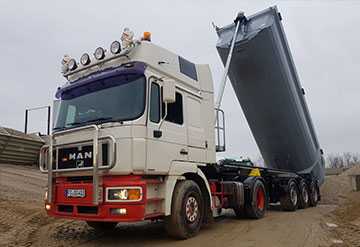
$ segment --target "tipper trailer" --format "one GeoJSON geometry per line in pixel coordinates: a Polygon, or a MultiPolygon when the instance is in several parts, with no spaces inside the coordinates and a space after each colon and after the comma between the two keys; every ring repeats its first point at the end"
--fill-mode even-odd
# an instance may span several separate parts
{"type": "Polygon", "coordinates": [[[323,180],[323,159],[290,54],[276,6],[249,17],[239,14],[232,25],[217,29],[219,40],[217,48],[225,65],[225,69],[218,99],[214,105],[213,83],[208,65],[195,64],[182,57],[152,43],[150,33],[145,33],[141,40],[134,40],[133,34],[129,29],[125,29],[120,41],[115,41],[111,44],[109,53],[100,47],[95,50],[93,61],[86,52],[78,62],[68,56],[64,57],[62,71],[67,80],[67,84],[57,89],[54,114],[54,126],[49,145],[42,147],[40,155],[40,169],[48,174],[48,188],[45,194],[45,208],[49,216],[83,220],[96,229],[111,229],[119,222],[127,222],[164,219],[166,229],[170,236],[185,239],[195,235],[203,224],[209,223],[222,209],[231,208],[238,217],[263,218],[269,203],[279,203],[284,210],[294,210],[316,205],[320,199],[319,186],[323,180]],[[219,107],[228,72],[239,101],[243,109],[251,129],[268,167],[248,166],[241,162],[226,159],[216,163],[216,152],[225,151],[225,128],[224,113],[219,107]]]}

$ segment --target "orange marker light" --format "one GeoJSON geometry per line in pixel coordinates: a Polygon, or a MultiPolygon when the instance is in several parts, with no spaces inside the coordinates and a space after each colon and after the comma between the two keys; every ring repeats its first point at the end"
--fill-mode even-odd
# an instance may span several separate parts
{"type": "Polygon", "coordinates": [[[145,32],[144,31],[142,40],[151,41],[151,33],[149,32],[145,32]]]}
{"type": "Polygon", "coordinates": [[[141,190],[139,189],[128,189],[128,200],[141,200],[142,195],[141,194],[141,190]]]}

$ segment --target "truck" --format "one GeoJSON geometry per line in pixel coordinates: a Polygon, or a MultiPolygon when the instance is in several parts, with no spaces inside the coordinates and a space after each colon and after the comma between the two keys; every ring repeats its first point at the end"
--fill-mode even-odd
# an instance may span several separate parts
{"type": "Polygon", "coordinates": [[[53,129],[48,143],[41,148],[39,162],[40,170],[48,175],[47,189],[45,193],[45,210],[49,216],[86,221],[89,226],[101,231],[113,229],[119,222],[136,222],[148,220],[162,220],[169,236],[179,239],[187,239],[197,234],[202,226],[210,223],[224,209],[232,209],[237,217],[259,219],[264,216],[270,204],[279,203],[283,210],[290,211],[316,206],[320,199],[319,187],[323,182],[324,161],[295,68],[281,22],[281,16],[275,6],[248,17],[239,12],[233,23],[222,28],[215,27],[219,38],[216,47],[225,66],[217,101],[214,102],[214,86],[209,66],[205,64],[195,64],[181,56],[152,43],[150,33],[146,31],[140,40],[134,39],[134,33],[126,27],[119,41],[114,41],[110,46],[109,52],[100,46],[95,50],[93,58],[87,52],[81,56],[80,63],[69,56],[64,56],[62,71],[67,83],[57,89],[53,117],[53,129]],[[265,168],[231,159],[216,160],[216,153],[225,151],[225,115],[221,107],[221,100],[228,75],[264,159],[265,168]]]}

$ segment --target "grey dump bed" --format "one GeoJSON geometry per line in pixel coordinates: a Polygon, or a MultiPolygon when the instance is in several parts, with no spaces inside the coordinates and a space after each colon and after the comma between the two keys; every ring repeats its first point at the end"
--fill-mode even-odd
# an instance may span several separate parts
{"type": "MultiPolygon", "coordinates": [[[[324,177],[324,161],[305,100],[304,95],[288,45],[279,14],[276,7],[272,7],[242,20],[237,36],[229,71],[229,77],[236,94],[265,162],[268,167],[282,169],[314,176],[322,185],[324,177]]],[[[225,65],[235,28],[235,23],[217,30],[219,38],[216,49],[225,65]]]]}

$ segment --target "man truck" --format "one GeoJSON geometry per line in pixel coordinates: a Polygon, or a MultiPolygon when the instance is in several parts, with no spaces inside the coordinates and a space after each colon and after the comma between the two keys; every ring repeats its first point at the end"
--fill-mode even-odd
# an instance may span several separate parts
{"type": "Polygon", "coordinates": [[[131,31],[125,28],[121,41],[114,41],[107,52],[102,46],[96,49],[93,57],[86,53],[80,57],[80,63],[66,55],[63,61],[63,75],[68,81],[57,90],[54,114],[54,126],[47,145],[43,146],[40,153],[40,169],[48,174],[47,190],[45,194],[45,208],[49,216],[86,221],[94,229],[106,230],[114,228],[118,222],[134,222],[148,220],[162,220],[169,235],[183,240],[197,234],[202,225],[209,223],[223,209],[232,209],[238,217],[263,218],[270,203],[279,203],[283,209],[292,211],[316,205],[320,199],[319,188],[324,178],[324,163],[319,145],[286,39],[281,22],[281,16],[276,7],[271,7],[252,16],[238,15],[232,24],[216,30],[218,37],[217,49],[225,67],[223,79],[220,85],[218,100],[214,103],[213,83],[209,65],[195,64],[182,57],[152,43],[150,33],[144,33],[142,40],[135,40],[131,31]],[[226,159],[221,162],[216,162],[216,153],[225,151],[225,125],[224,112],[220,109],[222,94],[228,75],[264,160],[265,167],[249,166],[235,160],[226,159]]]}

